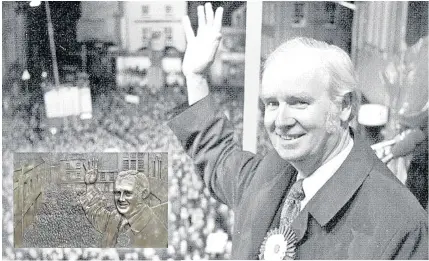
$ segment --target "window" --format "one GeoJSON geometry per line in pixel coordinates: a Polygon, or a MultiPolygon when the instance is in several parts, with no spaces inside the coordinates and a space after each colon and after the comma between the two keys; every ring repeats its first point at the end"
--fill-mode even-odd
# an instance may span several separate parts
{"type": "Polygon", "coordinates": [[[105,181],[106,179],[105,180],[106,176],[105,178],[105,174],[106,173],[102,172],[100,174],[100,181],[105,181]]]}
{"type": "Polygon", "coordinates": [[[327,18],[327,24],[335,25],[335,18],[336,4],[333,2],[326,2],[325,5],[325,11],[327,18]]]}
{"type": "Polygon", "coordinates": [[[144,153],[138,153],[138,161],[137,165],[138,163],[137,170],[140,171],[144,171],[145,168],[144,167],[145,162],[144,161],[144,153]]]}
{"type": "Polygon", "coordinates": [[[66,163],[66,169],[71,169],[70,164],[71,163],[66,163]]]}
{"type": "Polygon", "coordinates": [[[78,162],[76,164],[76,169],[80,169],[81,168],[81,164],[82,163],[78,162]]]}
{"type": "Polygon", "coordinates": [[[161,32],[160,31],[156,31],[152,33],[152,39],[154,39],[159,40],[159,39],[161,36],[161,32]]]}
{"type": "Polygon", "coordinates": [[[123,161],[122,166],[122,170],[129,170],[129,162],[128,158],[124,158],[123,161]]]}
{"type": "Polygon", "coordinates": [[[155,158],[152,162],[153,164],[152,173],[152,177],[156,177],[156,169],[157,161],[155,158]]]}
{"type": "Polygon", "coordinates": [[[149,28],[143,28],[142,31],[142,35],[143,41],[147,41],[150,37],[150,33],[149,28]]]}
{"type": "Polygon", "coordinates": [[[68,171],[67,173],[66,171],[66,180],[71,180],[72,178],[72,172],[68,171]]]}
{"type": "Polygon", "coordinates": [[[170,27],[165,27],[164,29],[166,40],[170,42],[171,40],[172,42],[172,28],[170,27]]]}
{"type": "Polygon", "coordinates": [[[147,5],[143,5],[142,8],[142,13],[145,17],[146,16],[149,14],[149,6],[147,5]]]}
{"type": "Polygon", "coordinates": [[[137,163],[135,159],[132,159],[130,162],[130,169],[132,170],[136,170],[137,168],[137,164],[136,166],[137,163]]]}
{"type": "Polygon", "coordinates": [[[111,172],[109,178],[110,181],[114,181],[114,172],[111,172]]]}
{"type": "Polygon", "coordinates": [[[172,13],[172,6],[170,5],[166,5],[165,8],[165,12],[168,16],[169,15],[172,13]]]}
{"type": "Polygon", "coordinates": [[[306,18],[306,13],[305,6],[306,8],[306,3],[302,2],[297,2],[293,3],[292,24],[292,25],[299,26],[305,26],[306,18]]]}
{"type": "Polygon", "coordinates": [[[80,172],[76,172],[76,179],[79,180],[81,179],[81,173],[80,172]]]}

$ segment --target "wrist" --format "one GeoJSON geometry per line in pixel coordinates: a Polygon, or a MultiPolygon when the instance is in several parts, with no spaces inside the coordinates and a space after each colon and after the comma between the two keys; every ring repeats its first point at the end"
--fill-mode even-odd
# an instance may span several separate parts
{"type": "Polygon", "coordinates": [[[86,184],[86,188],[87,192],[88,192],[94,189],[95,185],[96,184],[86,184]]]}
{"type": "Polygon", "coordinates": [[[205,75],[201,74],[188,74],[184,77],[186,77],[186,82],[188,93],[188,101],[189,105],[192,105],[205,97],[209,94],[209,89],[207,79],[205,75]]]}

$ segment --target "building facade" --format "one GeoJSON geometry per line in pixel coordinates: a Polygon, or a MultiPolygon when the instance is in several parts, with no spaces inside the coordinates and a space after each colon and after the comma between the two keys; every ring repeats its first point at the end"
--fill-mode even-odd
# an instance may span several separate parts
{"type": "Polygon", "coordinates": [[[129,53],[134,53],[145,48],[153,48],[157,50],[161,50],[168,46],[172,46],[183,52],[186,44],[184,33],[181,23],[181,18],[187,14],[187,4],[185,1],[181,2],[161,1],[102,1],[81,2],[81,17],[79,21],[77,33],[79,42],[91,41],[108,42],[114,43],[122,50],[129,53]]]}
{"type": "Polygon", "coordinates": [[[282,43],[297,36],[309,37],[336,45],[351,53],[352,31],[353,11],[334,2],[327,1],[319,2],[313,1],[309,2],[299,1],[278,1],[274,2],[263,2],[262,32],[261,53],[263,60],[282,43]]]}
{"type": "MultiPolygon", "coordinates": [[[[58,173],[58,182],[61,187],[70,189],[79,188],[84,189],[86,185],[84,181],[85,171],[83,164],[87,164],[89,159],[87,154],[69,154],[60,160],[60,170],[58,173]]],[[[112,192],[114,188],[114,183],[118,173],[118,166],[119,156],[115,153],[100,153],[93,158],[98,159],[98,176],[96,184],[97,188],[101,191],[112,192]]]]}
{"type": "Polygon", "coordinates": [[[132,1],[128,2],[122,2],[124,14],[121,20],[121,30],[122,48],[132,53],[145,48],[149,48],[156,50],[162,50],[167,46],[172,46],[183,52],[184,52],[186,45],[185,37],[181,22],[182,17],[187,14],[187,4],[185,1],[181,2],[165,1],[132,1]]]}
{"type": "Polygon", "coordinates": [[[15,154],[14,170],[13,177],[13,193],[14,235],[14,247],[22,247],[23,241],[23,232],[34,220],[35,215],[41,204],[43,199],[43,190],[46,185],[50,183],[52,179],[50,167],[40,155],[34,154],[23,154],[19,155],[15,154]]]}

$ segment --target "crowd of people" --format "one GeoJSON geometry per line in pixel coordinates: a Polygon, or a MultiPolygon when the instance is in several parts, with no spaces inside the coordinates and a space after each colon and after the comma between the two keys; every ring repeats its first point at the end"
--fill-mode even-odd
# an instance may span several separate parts
{"type": "MultiPolygon", "coordinates": [[[[215,201],[209,194],[202,181],[195,173],[191,159],[185,154],[178,141],[167,125],[178,106],[186,100],[184,93],[175,88],[160,90],[157,94],[142,88],[132,94],[139,96],[140,102],[136,104],[126,102],[124,97],[129,93],[123,90],[114,90],[93,97],[93,106],[92,119],[82,120],[77,117],[71,117],[59,119],[46,119],[43,98],[33,99],[34,95],[23,92],[10,99],[14,101],[7,108],[3,101],[3,169],[4,177],[3,188],[5,201],[4,208],[9,214],[5,215],[4,239],[6,256],[12,254],[13,239],[12,210],[13,193],[11,181],[13,156],[13,152],[68,152],[147,151],[167,151],[169,155],[169,249],[145,250],[122,250],[111,254],[126,255],[130,258],[172,259],[230,259],[233,213],[226,206],[215,201]]],[[[214,98],[234,124],[236,132],[236,139],[240,142],[242,123],[243,94],[241,89],[232,90],[220,89],[213,91],[214,98]]],[[[79,250],[69,252],[83,259],[92,257],[79,250]]],[[[265,137],[260,136],[260,150],[266,150],[265,137]]],[[[23,250],[15,250],[16,255],[24,257],[29,254],[23,250]]],[[[68,254],[59,250],[51,250],[65,258],[68,254]]],[[[45,224],[48,218],[39,217],[34,220],[45,224]]],[[[65,238],[61,247],[75,247],[80,244],[72,244],[67,246],[65,238]]],[[[40,257],[45,252],[41,251],[32,253],[40,257]]],[[[32,237],[27,231],[26,237],[31,241],[32,237]]]]}

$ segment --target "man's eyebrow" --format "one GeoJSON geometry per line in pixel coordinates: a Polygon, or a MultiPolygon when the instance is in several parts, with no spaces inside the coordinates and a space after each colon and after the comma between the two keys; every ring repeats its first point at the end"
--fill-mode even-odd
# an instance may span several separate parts
{"type": "Polygon", "coordinates": [[[273,93],[260,93],[259,97],[260,97],[261,100],[265,100],[271,98],[275,96],[273,93]]]}
{"type": "Polygon", "coordinates": [[[294,95],[286,96],[287,101],[288,100],[297,100],[314,101],[315,99],[315,98],[307,93],[303,92],[299,92],[301,93],[292,94],[294,95]]]}
{"type": "MultiPolygon", "coordinates": [[[[300,92],[292,95],[289,95],[282,97],[286,100],[297,100],[314,101],[315,99],[315,97],[314,97],[309,94],[305,92],[300,92]]],[[[261,93],[260,95],[260,99],[262,100],[266,100],[272,98],[276,96],[275,94],[270,92],[265,92],[267,93],[261,93]]]]}

